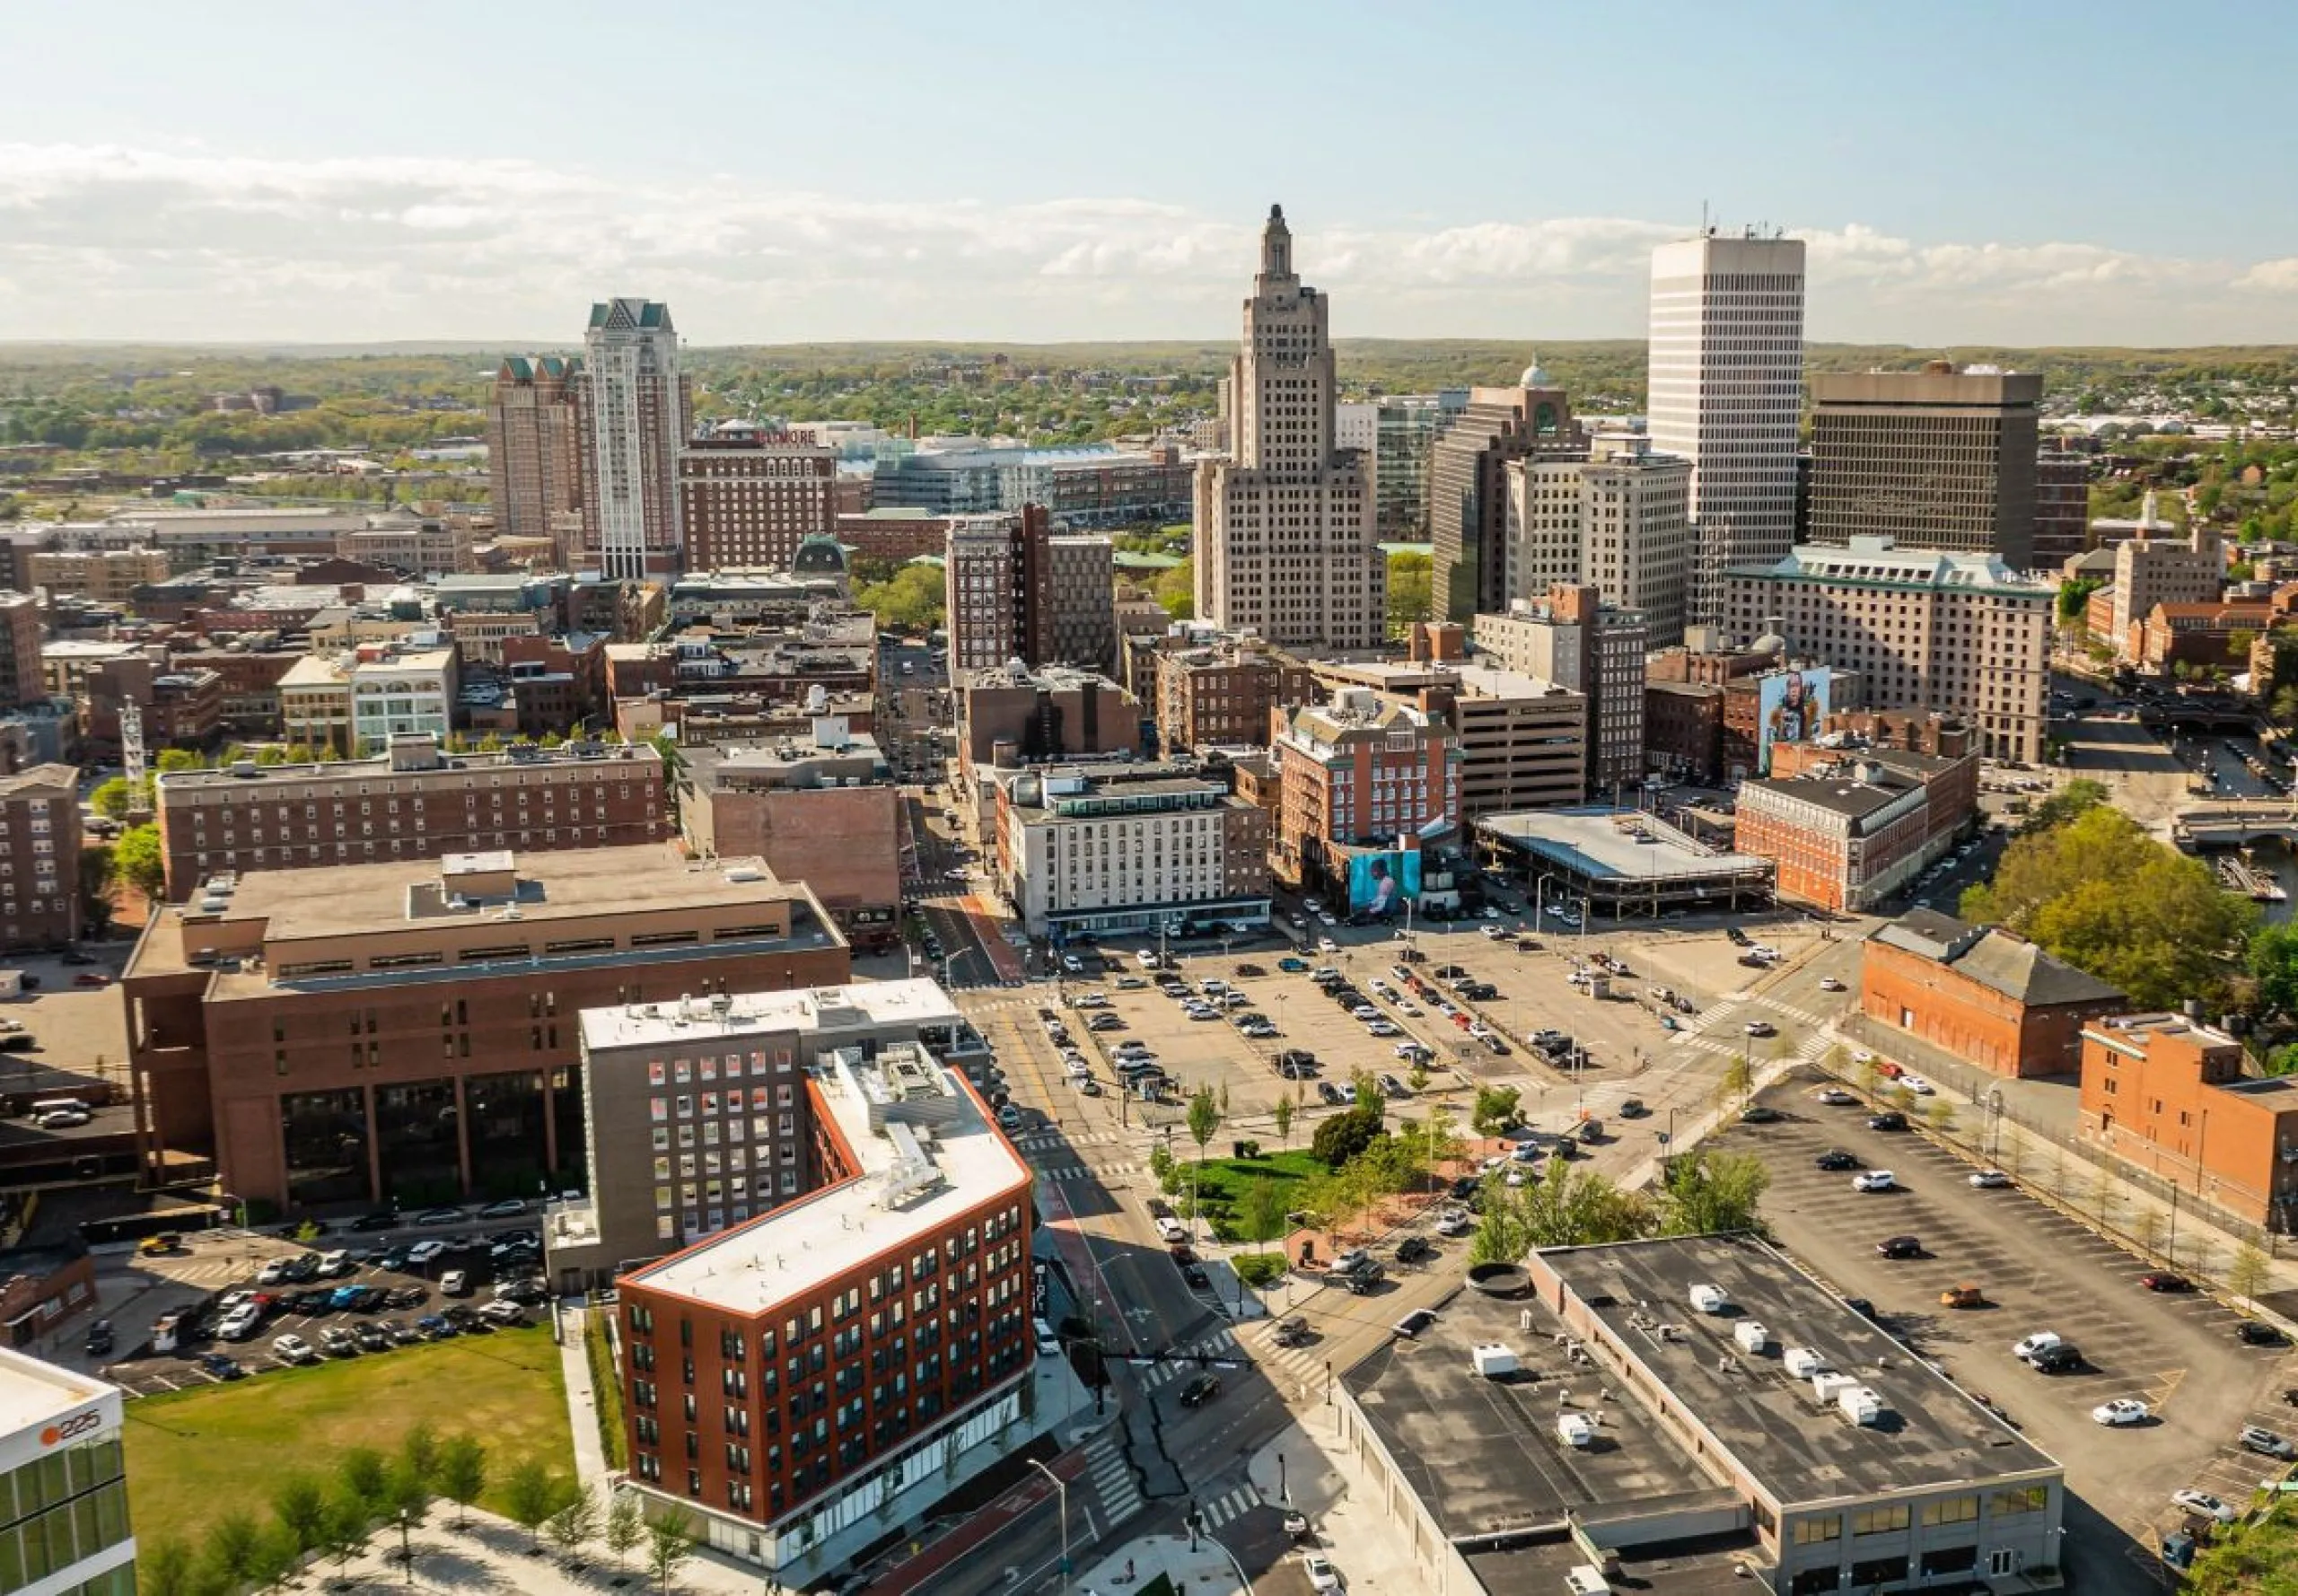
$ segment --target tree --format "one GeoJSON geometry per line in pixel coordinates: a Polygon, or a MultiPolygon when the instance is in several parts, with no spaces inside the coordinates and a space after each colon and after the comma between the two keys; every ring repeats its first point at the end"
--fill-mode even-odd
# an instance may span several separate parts
{"type": "Polygon", "coordinates": [[[468,1509],[483,1494],[487,1479],[487,1451],[483,1443],[469,1436],[457,1435],[445,1442],[439,1450],[435,1485],[441,1495],[458,1504],[457,1527],[462,1527],[468,1509]]]}
{"type": "Polygon", "coordinates": [[[1417,1166],[1411,1173],[1422,1183],[1433,1185],[1438,1168],[1462,1155],[1466,1147],[1455,1129],[1449,1107],[1442,1102],[1432,1105],[1425,1121],[1404,1123],[1404,1141],[1412,1153],[1417,1166]]]}
{"type": "Polygon", "coordinates": [[[292,1539],[300,1555],[320,1549],[325,1543],[329,1507],[326,1493],[317,1479],[307,1473],[297,1472],[281,1481],[270,1498],[274,1519],[292,1539]]]}
{"type": "Polygon", "coordinates": [[[113,777],[99,785],[90,795],[90,806],[99,817],[109,820],[121,820],[136,806],[134,790],[125,777],[113,777]]]}
{"type": "Polygon", "coordinates": [[[2111,794],[2101,783],[2090,778],[2076,778],[2035,804],[2021,829],[2022,834],[2045,832],[2068,823],[2108,801],[2111,794]]]}
{"type": "Polygon", "coordinates": [[[2229,1262],[2224,1283],[2230,1293],[2238,1298],[2253,1302],[2271,1279],[2271,1264],[2267,1256],[2254,1241],[2245,1241],[2237,1250],[2229,1262]]]}
{"type": "Polygon", "coordinates": [[[148,901],[156,903],[165,890],[164,858],[156,825],[147,824],[128,829],[116,841],[111,851],[116,880],[122,885],[144,894],[148,901]]]}
{"type": "Polygon", "coordinates": [[[442,1446],[435,1433],[427,1423],[418,1422],[402,1436],[397,1461],[400,1472],[424,1487],[427,1493],[436,1486],[442,1455],[442,1446]]]}
{"type": "Polygon", "coordinates": [[[1190,556],[1183,558],[1180,563],[1162,572],[1154,583],[1152,597],[1174,620],[1193,618],[1195,609],[1194,557],[1190,556]]]}
{"type": "Polygon", "coordinates": [[[245,1513],[232,1512],[216,1520],[209,1528],[204,1548],[205,1560],[212,1574],[220,1580],[228,1590],[235,1592],[251,1582],[261,1558],[261,1531],[256,1521],[245,1513]]]}
{"type": "Polygon", "coordinates": [[[384,1486],[383,1516],[399,1529],[401,1538],[400,1557],[408,1581],[413,1582],[412,1528],[421,1522],[432,1499],[431,1488],[425,1478],[404,1460],[391,1469],[384,1486]]]}
{"type": "Polygon", "coordinates": [[[1492,1136],[1518,1123],[1522,1091],[1513,1087],[1478,1087],[1473,1102],[1470,1121],[1472,1128],[1480,1136],[1492,1136]]]}
{"type": "Polygon", "coordinates": [[[582,1547],[596,1536],[600,1528],[600,1514],[596,1501],[589,1492],[577,1488],[547,1521],[546,1530],[552,1542],[570,1563],[579,1555],[582,1547]]]}
{"type": "Polygon", "coordinates": [[[359,1554],[365,1547],[373,1517],[364,1503],[339,1495],[329,1499],[322,1548],[346,1568],[352,1558],[359,1554]]]}
{"type": "Polygon", "coordinates": [[[607,1512],[601,1534],[605,1544],[618,1565],[625,1565],[630,1553],[647,1539],[647,1530],[640,1501],[634,1492],[624,1491],[614,1494],[607,1512]]]}
{"type": "Polygon", "coordinates": [[[1415,1093],[1425,1092],[1432,1078],[1426,1066],[1416,1058],[1406,1078],[1408,1086],[1415,1093]]]}
{"type": "Polygon", "coordinates": [[[2228,953],[2240,951],[2258,916],[2255,906],[2220,889],[2208,866],[2149,837],[2136,821],[2114,808],[2101,805],[2062,826],[2016,839],[2004,852],[1994,881],[1965,892],[1964,916],[2004,926],[2077,968],[2120,988],[2136,1009],[2170,1009],[2194,996],[2214,1003],[2225,992],[2228,953]]]}
{"type": "Polygon", "coordinates": [[[161,750],[153,762],[153,767],[160,775],[200,769],[206,767],[206,761],[200,755],[187,750],[173,748],[161,750]]]}
{"type": "Polygon", "coordinates": [[[1312,1153],[1329,1171],[1338,1171],[1364,1152],[1380,1134],[1381,1117],[1377,1107],[1362,1104],[1341,1114],[1328,1118],[1319,1125],[1312,1138],[1312,1153]]]}
{"type": "Polygon", "coordinates": [[[905,566],[886,583],[855,585],[853,599],[857,607],[870,611],[886,629],[912,633],[928,633],[944,623],[945,579],[943,574],[929,566],[905,566]]]}
{"type": "Polygon", "coordinates": [[[1289,1145],[1289,1138],[1294,1118],[1294,1109],[1291,1098],[1280,1095],[1274,1105],[1273,1113],[1275,1127],[1282,1143],[1289,1145]]]}
{"type": "Polygon", "coordinates": [[[1223,1117],[1215,1094],[1210,1087],[1201,1086],[1192,1093],[1187,1108],[1186,1125],[1188,1134],[1197,1145],[1200,1167],[1203,1162],[1206,1146],[1221,1125],[1223,1117]]]}
{"type": "Polygon", "coordinates": [[[1952,1136],[1957,1126],[1957,1115],[1953,1104],[1944,1097],[1934,1097],[1925,1108],[1925,1118],[1931,1128],[1943,1137],[1952,1136]]]}
{"type": "Polygon", "coordinates": [[[1662,1197],[1662,1234],[1682,1235],[1763,1230],[1756,1210],[1770,1179],[1768,1169],[1759,1156],[1701,1150],[1669,1161],[1662,1197]]]}
{"type": "Polygon", "coordinates": [[[83,918],[92,934],[100,937],[108,932],[114,908],[110,896],[116,868],[111,846],[92,839],[83,845],[79,860],[79,886],[83,918]]]}
{"type": "Polygon", "coordinates": [[[1280,1236],[1285,1225],[1286,1203],[1283,1193],[1273,1179],[1259,1179],[1247,1183],[1241,1196],[1237,1217],[1246,1240],[1256,1242],[1264,1242],[1280,1236]]]}
{"type": "Polygon", "coordinates": [[[2267,1010],[2298,1014],[2298,928],[2285,924],[2263,925],[2250,935],[2246,952],[2246,968],[2257,982],[2257,998],[2267,1010]]]}
{"type": "Polygon", "coordinates": [[[195,1584],[194,1558],[184,1541],[172,1535],[163,1539],[144,1541],[137,1557],[136,1584],[139,1596],[192,1596],[195,1584]]]}
{"type": "Polygon", "coordinates": [[[538,1530],[558,1509],[563,1500],[561,1479],[548,1470],[539,1460],[530,1458],[521,1460],[504,1483],[504,1500],[508,1517],[530,1532],[531,1544],[539,1544],[538,1530]]]}
{"type": "Polygon", "coordinates": [[[390,1496],[390,1469],[382,1454],[373,1448],[362,1446],[349,1449],[338,1457],[337,1464],[338,1490],[345,1498],[364,1504],[371,1519],[384,1510],[390,1496]]]}
{"type": "Polygon", "coordinates": [[[1718,1108],[1726,1109],[1743,1102],[1752,1092],[1754,1083],[1752,1069],[1744,1048],[1730,1058],[1717,1083],[1716,1093],[1718,1108]]]}
{"type": "Polygon", "coordinates": [[[656,1581],[658,1591],[667,1592],[672,1576],[692,1557],[695,1534],[691,1520],[683,1508],[673,1508],[647,1525],[649,1572],[656,1581]]]}

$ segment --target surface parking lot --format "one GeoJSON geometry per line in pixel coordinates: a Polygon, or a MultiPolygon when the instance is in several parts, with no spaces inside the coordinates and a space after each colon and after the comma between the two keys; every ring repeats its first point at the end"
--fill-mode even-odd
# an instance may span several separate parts
{"type": "Polygon", "coordinates": [[[310,1246],[272,1243],[236,1256],[228,1270],[201,1236],[200,1250],[139,1260],[157,1274],[207,1283],[224,1274],[201,1304],[187,1312],[178,1351],[154,1355],[144,1345],[123,1345],[105,1375],[130,1390],[145,1394],[236,1378],[202,1362],[219,1354],[250,1375],[288,1365],[273,1350],[276,1339],[293,1333],[323,1354],[326,1331],[339,1327],[355,1338],[334,1356],[378,1355],[460,1334],[486,1334],[496,1327],[477,1314],[507,1285],[530,1321],[548,1300],[536,1277],[536,1254],[522,1249],[495,1252],[496,1245],[532,1232],[515,1224],[486,1232],[408,1232],[397,1235],[331,1232],[310,1246]],[[226,1302],[240,1293],[255,1293],[271,1302],[252,1336],[231,1341],[215,1335],[226,1302]],[[331,1276],[261,1279],[262,1271],[287,1260],[302,1260],[305,1269],[338,1248],[347,1253],[348,1271],[331,1276]],[[403,1261],[396,1256],[427,1234],[449,1249],[429,1262],[403,1261]],[[373,1288],[360,1305],[338,1307],[320,1301],[343,1287],[373,1288]],[[457,1273],[463,1277],[455,1294],[443,1289],[457,1273]]]}
{"type": "MultiPolygon", "coordinates": [[[[2239,1427],[2252,1423],[2298,1440],[2298,1413],[2280,1403],[2280,1390],[2298,1381],[2289,1347],[2250,1347],[2235,1339],[2236,1314],[2203,1293],[2153,1293],[2140,1283],[2149,1267],[2065,1215],[2013,1188],[1974,1189],[1967,1179],[1976,1167],[1915,1134],[1868,1130],[1865,1105],[1829,1107],[1814,1101],[1818,1075],[1801,1071],[1761,1100],[1785,1116],[1779,1123],[1736,1126],[1713,1144],[1764,1156],[1773,1177],[1762,1210],[1785,1248],[1846,1295],[1869,1299],[1883,1325],[1973,1393],[1984,1396],[2065,1468],[2071,1490],[2137,1541],[2121,1550],[2149,1564],[2160,1534],[2183,1518],[2169,1494],[2192,1486],[2244,1505],[2257,1483],[2283,1467],[2235,1445],[2239,1427]],[[2085,1364],[2066,1374],[2043,1375],[2014,1357],[2013,1343],[2046,1329],[2079,1346],[2085,1364]],[[1896,1175],[1899,1190],[1855,1194],[1852,1171],[1821,1171],[1814,1160],[1835,1148],[1896,1175]],[[2108,1429],[2089,1417],[2097,1404],[2125,1397],[2148,1402],[2154,1416],[2136,1427],[2108,1429]],[[1895,1261],[1878,1255],[1877,1242],[1901,1234],[1919,1239],[1921,1256],[1895,1261]],[[1985,1307],[1943,1307],[1940,1293],[1965,1283],[1983,1288],[1985,1307]]],[[[2077,1523],[2069,1557],[2089,1550],[2077,1523]]]]}

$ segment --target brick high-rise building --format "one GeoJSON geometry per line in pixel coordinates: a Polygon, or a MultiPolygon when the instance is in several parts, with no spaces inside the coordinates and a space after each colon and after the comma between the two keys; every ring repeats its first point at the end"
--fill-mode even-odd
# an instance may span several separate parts
{"type": "Polygon", "coordinates": [[[678,455],[693,430],[690,381],[680,370],[678,341],[667,305],[645,299],[619,298],[592,305],[585,338],[585,357],[579,387],[583,558],[610,578],[625,579],[674,574],[681,566],[681,539],[679,509],[678,455]]]}
{"type": "Polygon", "coordinates": [[[2072,451],[2047,446],[2038,456],[2035,472],[2036,504],[2030,567],[2039,572],[2057,573],[2067,560],[2084,553],[2088,545],[2089,507],[2089,456],[2072,451]]]}
{"type": "Polygon", "coordinates": [[[996,669],[1017,658],[1029,666],[1045,662],[1051,646],[1049,517],[1041,506],[1030,505],[1016,514],[962,516],[951,521],[945,555],[945,608],[949,673],[954,682],[962,672],[996,669]]]}
{"type": "Polygon", "coordinates": [[[1902,546],[1998,556],[2013,569],[2028,569],[2033,561],[2039,376],[1976,368],[1958,372],[1950,362],[1934,361],[1920,371],[1815,374],[1811,381],[1812,425],[1808,541],[1841,547],[1855,536],[1888,536],[1902,546]]]}
{"type": "Polygon", "coordinates": [[[1515,388],[1474,388],[1445,432],[1433,440],[1426,473],[1426,520],[1433,549],[1433,618],[1466,624],[1473,615],[1504,609],[1508,594],[1509,465],[1534,453],[1585,449],[1586,434],[1572,417],[1567,397],[1536,364],[1526,369],[1515,388]]]}
{"type": "Polygon", "coordinates": [[[580,548],[583,470],[578,401],[580,361],[555,355],[506,357],[498,369],[487,417],[492,513],[497,535],[550,539],[562,566],[580,548]]]}
{"type": "Polygon", "coordinates": [[[122,973],[139,1146],[147,1180],[163,1185],[195,1169],[241,1197],[288,1209],[393,1198],[410,1206],[474,1195],[531,1197],[540,1182],[559,1190],[584,1156],[577,1019],[583,1009],[729,992],[842,984],[850,975],[849,947],[808,888],[775,880],[757,860],[689,861],[668,844],[515,855],[505,850],[308,871],[257,871],[231,890],[159,911],[122,973]]]}
{"type": "Polygon", "coordinates": [[[1223,637],[1204,645],[1162,653],[1155,657],[1154,704],[1160,745],[1167,756],[1219,746],[1259,746],[1267,742],[1270,711],[1307,703],[1317,692],[1309,667],[1250,639],[1223,637]]]}
{"type": "Polygon", "coordinates": [[[1273,206],[1262,237],[1260,267],[1244,308],[1244,337],[1224,386],[1224,452],[1199,465],[1196,484],[1196,613],[1224,629],[1252,629],[1273,643],[1346,649],[1374,648],[1386,634],[1386,565],[1375,541],[1373,496],[1367,462],[1334,446],[1335,372],[1326,297],[1301,283],[1292,262],[1292,240],[1279,207],[1273,206]]]}
{"type": "Polygon", "coordinates": [[[83,832],[77,800],[79,773],[75,767],[40,763],[0,779],[0,948],[11,952],[70,945],[78,936],[81,925],[80,857],[83,832]]]}
{"type": "Polygon", "coordinates": [[[1649,627],[1642,612],[1604,604],[1602,592],[1592,585],[1558,583],[1543,599],[1516,601],[1505,613],[1476,616],[1472,630],[1479,654],[1488,662],[1551,682],[1584,696],[1586,767],[1590,795],[1601,796],[1640,778],[1645,768],[1645,693],[1649,627]]]}
{"type": "Polygon", "coordinates": [[[1793,239],[1721,236],[1713,232],[1656,248],[1653,258],[1648,405],[1652,446],[1691,462],[1689,515],[1697,532],[1686,619],[1691,624],[1714,622],[1725,609],[1725,571],[1734,566],[1785,557],[1795,537],[1798,437],[1802,409],[1804,241],[1793,239]]]}
{"type": "Polygon", "coordinates": [[[1114,546],[1108,537],[1077,534],[1056,534],[1048,539],[1045,601],[1049,611],[1046,630],[1048,659],[1031,662],[1067,664],[1106,672],[1115,667],[1117,637],[1115,611],[1114,546]]]}
{"type": "Polygon", "coordinates": [[[836,451],[738,420],[729,421],[697,434],[687,443],[678,460],[686,568],[696,571],[746,568],[788,571],[801,542],[810,536],[834,536],[838,519],[835,504],[836,451]]]}
{"type": "Polygon", "coordinates": [[[1653,645],[1672,646],[1683,634],[1691,538],[1688,517],[1689,467],[1679,457],[1653,452],[1641,435],[1603,434],[1579,450],[1546,451],[1505,463],[1503,601],[1493,612],[1516,601],[1537,598],[1563,583],[1599,587],[1614,605],[1643,615],[1653,645]]]}
{"type": "Polygon", "coordinates": [[[572,744],[497,753],[447,754],[430,733],[401,733],[380,757],[306,765],[260,766],[245,760],[224,768],[167,772],[155,777],[156,814],[170,899],[187,899],[215,876],[268,870],[362,864],[500,849],[529,853],[658,842],[671,834],[661,756],[648,745],[572,744]]]}
{"type": "Polygon", "coordinates": [[[1337,690],[1330,703],[1272,715],[1271,748],[1282,788],[1277,829],[1269,852],[1272,869],[1289,883],[1320,883],[1345,894],[1350,854],[1369,849],[1394,849],[1401,837],[1417,839],[1425,829],[1456,824],[1461,804],[1461,757],[1456,735],[1442,716],[1383,699],[1368,688],[1337,690]]]}
{"type": "Polygon", "coordinates": [[[13,708],[44,699],[48,695],[42,659],[43,626],[37,599],[29,593],[0,590],[0,708],[13,708]]]}

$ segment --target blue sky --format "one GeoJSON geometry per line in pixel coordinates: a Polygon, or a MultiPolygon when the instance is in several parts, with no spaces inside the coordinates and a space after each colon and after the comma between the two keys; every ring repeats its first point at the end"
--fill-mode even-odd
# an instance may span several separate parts
{"type": "Polygon", "coordinates": [[[1341,336],[1639,337],[1649,245],[1696,224],[1704,200],[1729,223],[1772,221],[1811,240],[1811,336],[1865,341],[2157,344],[2298,340],[2298,210],[2285,197],[2298,140],[2287,98],[2298,6],[2007,4],[1319,4],[625,6],[516,0],[374,6],[22,0],[8,8],[9,94],[0,98],[0,337],[572,339],[589,299],[614,292],[668,298],[689,339],[1232,338],[1267,203],[1285,203],[1304,276],[1330,292],[1341,336]]]}

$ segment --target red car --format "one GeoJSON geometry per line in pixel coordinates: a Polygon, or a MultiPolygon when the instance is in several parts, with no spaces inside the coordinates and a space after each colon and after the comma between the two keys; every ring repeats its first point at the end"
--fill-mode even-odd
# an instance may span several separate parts
{"type": "Polygon", "coordinates": [[[1904,1067],[1894,1060],[1880,1060],[1876,1065],[1877,1073],[1884,1078],[1896,1080],[1906,1073],[1904,1067]]]}
{"type": "Polygon", "coordinates": [[[111,980],[110,976],[105,973],[93,971],[83,971],[74,977],[74,986],[83,987],[101,987],[109,986],[111,980]]]}

